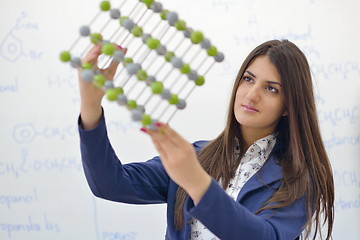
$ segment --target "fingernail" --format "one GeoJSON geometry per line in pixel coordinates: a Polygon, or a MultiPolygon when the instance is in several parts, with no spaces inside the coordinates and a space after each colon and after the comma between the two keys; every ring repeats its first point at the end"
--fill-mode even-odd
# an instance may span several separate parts
{"type": "Polygon", "coordinates": [[[120,45],[116,44],[115,44],[121,51],[123,49],[120,45]]]}
{"type": "Polygon", "coordinates": [[[142,127],[140,130],[143,132],[147,133],[147,128],[142,127]]]}
{"type": "Polygon", "coordinates": [[[163,124],[159,122],[157,122],[156,121],[155,126],[159,127],[163,126],[163,124]]]}

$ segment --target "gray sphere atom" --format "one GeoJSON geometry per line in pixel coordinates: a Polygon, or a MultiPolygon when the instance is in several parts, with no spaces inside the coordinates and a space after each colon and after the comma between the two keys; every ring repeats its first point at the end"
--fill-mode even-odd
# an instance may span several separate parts
{"type": "Polygon", "coordinates": [[[126,65],[126,68],[129,75],[133,75],[137,73],[140,68],[141,70],[141,68],[140,64],[134,63],[136,64],[132,63],[130,63],[126,65]]]}
{"type": "Polygon", "coordinates": [[[191,36],[191,32],[192,34],[193,30],[192,28],[186,28],[183,32],[183,33],[186,38],[190,38],[191,36]]]}
{"type": "Polygon", "coordinates": [[[116,50],[113,55],[112,58],[113,56],[113,61],[117,62],[118,63],[122,61],[123,61],[124,57],[124,53],[122,51],[118,50],[116,50]]]}
{"type": "Polygon", "coordinates": [[[183,99],[179,99],[178,103],[176,105],[177,108],[180,109],[184,109],[186,106],[186,101],[183,99]]]}
{"type": "Polygon", "coordinates": [[[79,30],[80,34],[80,35],[85,37],[90,35],[90,28],[87,26],[81,26],[79,30]]]}
{"type": "Polygon", "coordinates": [[[156,122],[158,121],[153,121],[149,126],[148,124],[148,129],[155,131],[159,129],[155,126],[155,122],[156,122]]]}
{"type": "Polygon", "coordinates": [[[137,109],[143,113],[145,113],[145,107],[142,105],[138,105],[136,109],[137,109]]]}
{"type": "Polygon", "coordinates": [[[187,74],[189,79],[191,80],[195,80],[194,81],[198,79],[198,75],[196,71],[195,70],[191,70],[190,73],[187,74]]]}
{"type": "Polygon", "coordinates": [[[124,28],[125,28],[129,31],[130,31],[135,27],[135,23],[130,19],[124,19],[123,24],[124,28]]]}
{"type": "Polygon", "coordinates": [[[83,80],[84,81],[90,83],[92,82],[94,77],[94,73],[93,71],[89,69],[85,69],[84,71],[83,69],[81,76],[83,80]]]}
{"type": "Polygon", "coordinates": [[[156,50],[157,54],[162,56],[163,55],[167,54],[166,53],[166,47],[162,45],[160,45],[156,50]]]}
{"type": "Polygon", "coordinates": [[[173,57],[171,60],[172,65],[176,68],[182,68],[183,66],[183,62],[180,58],[176,57],[173,57]]]}
{"type": "Polygon", "coordinates": [[[172,94],[171,94],[170,90],[166,89],[163,89],[162,93],[161,94],[162,99],[168,100],[169,99],[170,99],[172,94]]]}
{"type": "Polygon", "coordinates": [[[71,58],[71,59],[70,63],[73,68],[77,68],[81,67],[81,61],[79,57],[75,57],[71,58]]]}
{"type": "Polygon", "coordinates": [[[112,19],[116,19],[120,18],[121,15],[119,10],[117,9],[111,9],[110,12],[110,16],[112,19]]]}
{"type": "Polygon", "coordinates": [[[166,14],[166,18],[171,26],[175,26],[173,25],[178,21],[178,17],[177,13],[173,12],[169,12],[166,14]]]}
{"type": "Polygon", "coordinates": [[[104,84],[105,89],[110,89],[114,88],[114,84],[113,81],[109,80],[106,80],[104,84]]]}
{"type": "Polygon", "coordinates": [[[201,47],[204,49],[209,49],[211,46],[210,40],[205,38],[200,42],[201,47]]]}
{"type": "Polygon", "coordinates": [[[224,54],[222,52],[218,52],[215,56],[214,58],[216,62],[222,62],[224,59],[224,54]]]}
{"type": "Polygon", "coordinates": [[[163,7],[161,3],[157,2],[154,1],[151,5],[151,8],[154,12],[159,13],[163,10],[163,7]]]}
{"type": "Polygon", "coordinates": [[[131,117],[133,121],[140,121],[142,118],[143,112],[142,114],[141,110],[137,109],[133,109],[132,111],[131,109],[131,117]]]}
{"type": "Polygon", "coordinates": [[[119,94],[117,100],[118,104],[121,105],[127,105],[128,99],[127,101],[127,97],[123,94],[119,94]]]}

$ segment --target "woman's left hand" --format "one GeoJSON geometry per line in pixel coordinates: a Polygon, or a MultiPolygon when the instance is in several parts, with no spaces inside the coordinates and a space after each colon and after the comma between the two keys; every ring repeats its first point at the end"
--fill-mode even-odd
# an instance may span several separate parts
{"type": "Polygon", "coordinates": [[[158,129],[156,131],[143,128],[141,130],[150,135],[151,138],[155,147],[159,153],[163,165],[170,178],[185,190],[196,204],[198,203],[210,185],[211,181],[210,175],[204,170],[200,164],[193,146],[183,138],[167,124],[157,123],[158,129]]]}

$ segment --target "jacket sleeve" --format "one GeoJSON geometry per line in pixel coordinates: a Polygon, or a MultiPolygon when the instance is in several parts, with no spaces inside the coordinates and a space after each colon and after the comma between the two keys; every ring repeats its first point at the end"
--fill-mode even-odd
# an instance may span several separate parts
{"type": "MultiPolygon", "coordinates": [[[[185,206],[187,213],[199,220],[213,233],[221,239],[225,239],[230,240],[234,239],[239,240],[273,240],[277,239],[285,240],[296,239],[301,233],[306,222],[306,217],[305,202],[304,198],[295,201],[292,205],[274,210],[265,210],[257,215],[249,211],[246,207],[230,198],[214,179],[209,188],[196,207],[188,196],[185,206]]],[[[264,202],[268,199],[255,199],[252,201],[260,201],[264,202]]]]}
{"type": "Polygon", "coordinates": [[[100,122],[94,129],[88,130],[84,130],[81,125],[81,119],[79,116],[78,126],[80,137],[80,146],[83,166],[86,178],[91,190],[95,196],[109,200],[127,203],[140,204],[162,203],[166,202],[167,193],[169,178],[164,169],[158,156],[146,162],[126,164],[122,164],[116,155],[109,141],[103,113],[100,122]]]}

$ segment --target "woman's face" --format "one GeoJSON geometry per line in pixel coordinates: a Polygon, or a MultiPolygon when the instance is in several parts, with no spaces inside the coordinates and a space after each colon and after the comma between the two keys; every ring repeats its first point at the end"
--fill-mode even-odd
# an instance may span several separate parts
{"type": "Polygon", "coordinates": [[[258,133],[260,133],[265,136],[274,132],[281,116],[287,115],[285,108],[284,95],[281,83],[280,75],[274,65],[270,61],[267,55],[257,57],[249,66],[245,71],[239,84],[236,94],[234,108],[235,117],[239,124],[242,131],[254,130],[258,133]]]}

